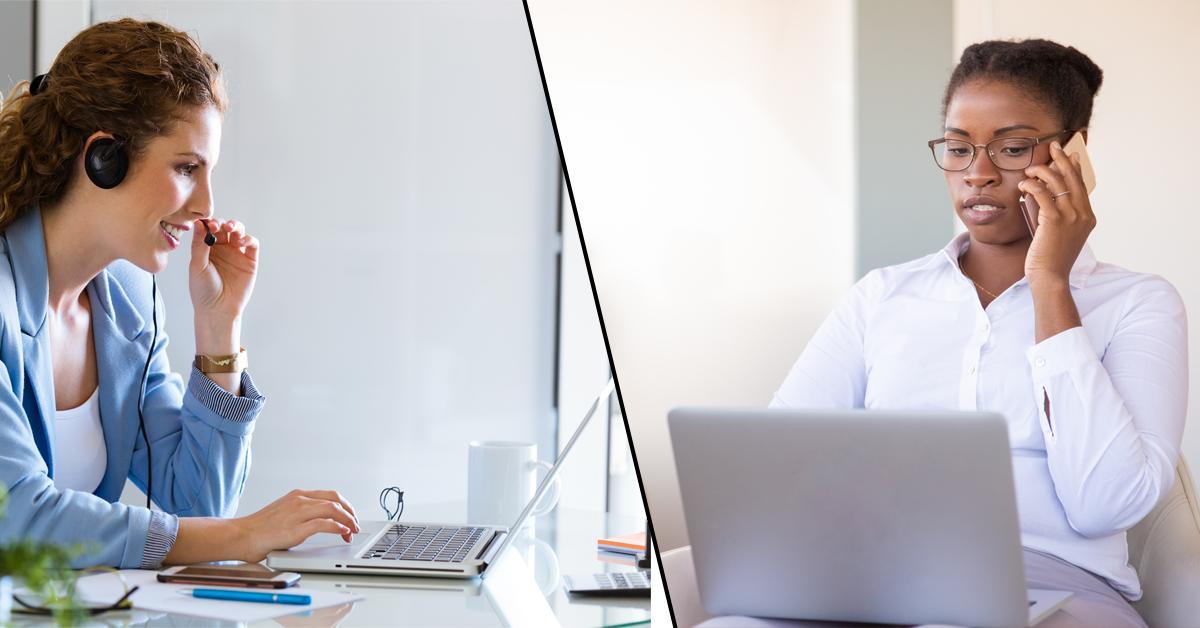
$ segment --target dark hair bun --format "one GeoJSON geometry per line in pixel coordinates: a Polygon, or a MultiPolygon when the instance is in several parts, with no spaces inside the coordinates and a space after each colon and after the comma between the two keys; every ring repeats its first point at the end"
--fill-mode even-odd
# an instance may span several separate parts
{"type": "Polygon", "coordinates": [[[968,80],[989,79],[1012,81],[1033,92],[1039,100],[1059,113],[1065,128],[1074,129],[1086,127],[1090,121],[1093,100],[1102,83],[1103,72],[1089,57],[1077,49],[1044,39],[993,40],[976,43],[966,48],[952,74],[943,99],[943,116],[956,89],[968,80]]]}
{"type": "Polygon", "coordinates": [[[1086,55],[1074,47],[1066,47],[1064,51],[1064,61],[1073,67],[1083,78],[1094,96],[1098,92],[1103,80],[1103,72],[1100,67],[1096,64],[1086,55]]]}

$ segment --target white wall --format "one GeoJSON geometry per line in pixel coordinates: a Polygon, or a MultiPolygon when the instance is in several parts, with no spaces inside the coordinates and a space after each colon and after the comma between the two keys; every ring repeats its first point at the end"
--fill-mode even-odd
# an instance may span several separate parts
{"type": "Polygon", "coordinates": [[[935,166],[925,142],[944,133],[939,103],[951,69],[953,6],[951,0],[855,0],[854,88],[857,200],[855,246],[855,278],[876,268],[906,262],[942,249],[953,234],[954,213],[948,199],[943,173],[935,166]]]}
{"type": "MultiPolygon", "coordinates": [[[[558,419],[557,448],[561,451],[575,431],[590,405],[610,377],[608,359],[583,258],[581,243],[569,203],[561,201],[566,197],[565,186],[560,191],[560,216],[563,246],[561,271],[564,277],[582,277],[583,281],[564,281],[560,295],[559,355],[562,361],[559,370],[557,394],[561,411],[558,419]]],[[[564,489],[559,502],[561,506],[604,511],[607,501],[608,473],[606,457],[610,436],[607,429],[607,400],[582,433],[569,462],[563,464],[560,475],[564,489]]],[[[552,453],[543,457],[548,460],[555,458],[552,453]]]]}
{"type": "Polygon", "coordinates": [[[55,56],[62,47],[81,30],[89,24],[92,0],[36,0],[37,23],[36,62],[38,74],[48,72],[55,56]]]}
{"type": "MultiPolygon", "coordinates": [[[[383,485],[399,484],[411,503],[464,499],[468,440],[500,438],[539,441],[544,452],[553,449],[552,394],[557,192],[557,153],[520,3],[469,0],[438,2],[191,2],[98,0],[91,5],[97,21],[125,15],[163,20],[195,35],[225,70],[232,100],[214,184],[218,216],[240,218],[263,242],[261,274],[242,329],[256,381],[270,398],[254,434],[254,463],[240,511],[250,513],[293,487],[341,489],[367,516],[378,516],[376,498],[383,485]]],[[[186,374],[193,350],[184,247],[158,279],[167,305],[173,367],[186,374]]],[[[61,37],[42,40],[42,67],[81,26],[62,23],[80,16],[75,2],[45,7],[65,19],[43,26],[61,37]]]]}
{"type": "MultiPolygon", "coordinates": [[[[560,450],[570,439],[593,400],[611,377],[607,351],[604,342],[572,207],[564,184],[561,191],[561,218],[563,246],[560,312],[558,402],[561,409],[558,425],[558,446],[560,450]]],[[[560,471],[564,489],[560,506],[606,511],[643,517],[645,512],[628,442],[628,437],[615,395],[610,395],[602,404],[575,446],[572,458],[560,471]]],[[[617,530],[613,534],[624,534],[630,530],[617,530]]]]}
{"type": "Polygon", "coordinates": [[[681,404],[765,405],[812,331],[851,282],[853,269],[851,4],[833,0],[730,2],[571,2],[531,0],[530,7],[643,480],[659,544],[665,550],[687,543],[665,418],[668,409],[681,404]]]}
{"type": "Polygon", "coordinates": [[[1200,98],[1200,4],[1192,0],[1159,0],[1132,3],[1065,0],[1051,3],[1028,0],[987,1],[956,0],[956,58],[968,44],[985,39],[1043,37],[1076,47],[1094,60],[1104,72],[1104,80],[1095,102],[1088,149],[1097,173],[1097,187],[1090,198],[1099,222],[1089,241],[1099,259],[1135,270],[1160,274],[1177,286],[1189,310],[1191,374],[1189,425],[1184,434],[1183,454],[1190,464],[1200,466],[1200,363],[1200,268],[1195,259],[1200,221],[1193,190],[1200,134],[1195,104],[1200,98]]]}
{"type": "Polygon", "coordinates": [[[34,3],[30,0],[0,0],[0,102],[6,99],[12,87],[19,81],[33,79],[34,3]]]}

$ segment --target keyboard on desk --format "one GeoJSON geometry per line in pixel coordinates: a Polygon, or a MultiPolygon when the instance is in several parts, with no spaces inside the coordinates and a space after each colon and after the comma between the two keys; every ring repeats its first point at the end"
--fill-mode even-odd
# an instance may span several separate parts
{"type": "Polygon", "coordinates": [[[648,596],[650,592],[650,580],[646,573],[639,572],[616,572],[587,575],[565,575],[563,579],[568,593],[589,596],[605,595],[616,596],[648,596]]]}
{"type": "Polygon", "coordinates": [[[594,575],[596,586],[602,589],[614,589],[616,590],[649,587],[650,583],[648,578],[640,572],[613,572],[615,573],[596,574],[594,575]]]}
{"type": "Polygon", "coordinates": [[[362,555],[362,559],[402,560],[457,563],[463,561],[470,550],[477,542],[486,529],[482,527],[460,526],[431,526],[392,524],[373,546],[362,555]]]}

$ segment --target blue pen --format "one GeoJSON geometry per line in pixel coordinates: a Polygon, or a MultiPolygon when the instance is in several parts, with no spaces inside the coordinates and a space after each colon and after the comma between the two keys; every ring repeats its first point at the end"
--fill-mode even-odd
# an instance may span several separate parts
{"type": "Polygon", "coordinates": [[[307,605],[313,603],[310,595],[270,593],[251,591],[208,589],[191,589],[191,595],[196,598],[237,601],[302,605],[307,605]]]}

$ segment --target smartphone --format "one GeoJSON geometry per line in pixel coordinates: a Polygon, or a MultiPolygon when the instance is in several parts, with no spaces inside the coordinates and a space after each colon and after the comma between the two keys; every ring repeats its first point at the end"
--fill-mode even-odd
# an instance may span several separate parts
{"type": "Polygon", "coordinates": [[[177,583],[283,589],[293,585],[299,581],[301,576],[297,573],[276,571],[259,564],[246,563],[235,565],[204,565],[171,567],[158,573],[157,580],[166,583],[177,583]]]}
{"type": "MultiPolygon", "coordinates": [[[[1095,175],[1090,159],[1086,150],[1086,145],[1081,132],[1076,132],[1063,148],[1064,152],[1069,156],[1078,155],[1082,179],[1086,190],[1089,195],[1094,190],[1096,182],[1095,175]]],[[[1022,195],[1019,200],[1024,218],[1032,236],[1036,231],[1039,206],[1035,198],[1030,195],[1022,195]]]]}

